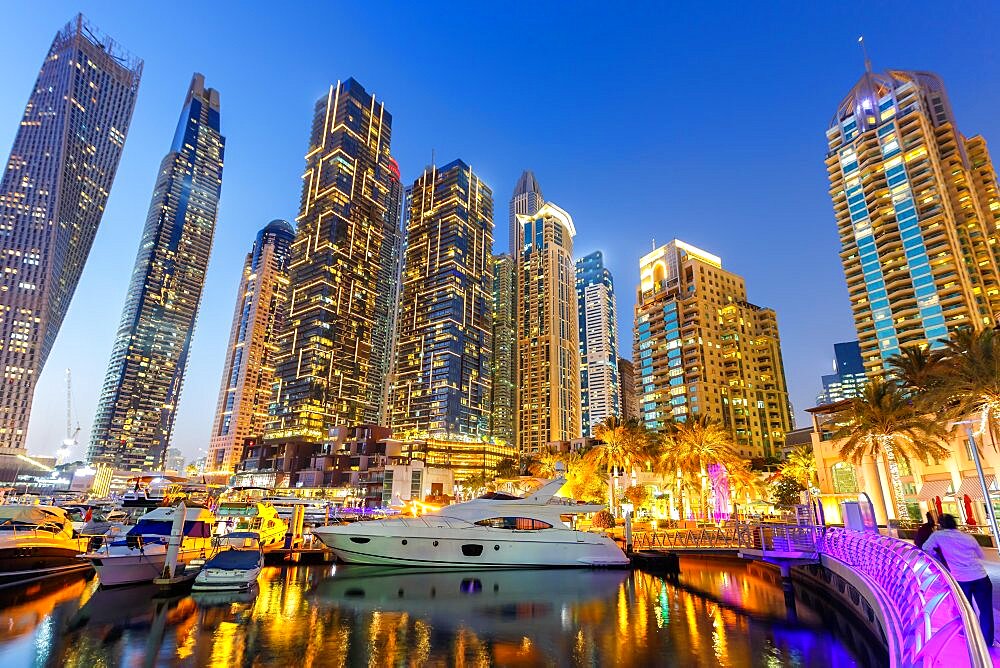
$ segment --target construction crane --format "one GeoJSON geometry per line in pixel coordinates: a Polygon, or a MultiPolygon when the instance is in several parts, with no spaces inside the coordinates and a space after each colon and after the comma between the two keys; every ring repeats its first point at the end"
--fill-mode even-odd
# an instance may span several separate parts
{"type": "Polygon", "coordinates": [[[75,428],[73,427],[72,408],[71,369],[67,368],[66,371],[66,436],[57,452],[57,463],[62,463],[68,456],[72,448],[78,444],[78,436],[81,429],[78,420],[75,428]]]}

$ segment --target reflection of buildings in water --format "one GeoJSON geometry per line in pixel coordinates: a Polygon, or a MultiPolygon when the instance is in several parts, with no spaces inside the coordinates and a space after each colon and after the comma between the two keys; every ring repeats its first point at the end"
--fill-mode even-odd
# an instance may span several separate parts
{"type": "Polygon", "coordinates": [[[56,578],[40,581],[18,589],[4,591],[0,596],[0,642],[7,642],[31,632],[62,603],[77,599],[83,594],[88,584],[88,580],[79,574],[66,578],[56,578]]]}

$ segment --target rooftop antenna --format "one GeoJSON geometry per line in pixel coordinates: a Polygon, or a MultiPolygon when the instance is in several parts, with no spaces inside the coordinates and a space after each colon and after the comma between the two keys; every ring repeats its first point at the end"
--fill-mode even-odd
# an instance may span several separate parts
{"type": "Polygon", "coordinates": [[[651,242],[652,244],[652,250],[655,251],[656,249],[655,237],[653,237],[651,242]]]}
{"type": "Polygon", "coordinates": [[[864,37],[862,34],[858,39],[858,43],[860,46],[864,56],[864,59],[866,72],[871,73],[872,69],[871,64],[864,41],[864,37]]]}

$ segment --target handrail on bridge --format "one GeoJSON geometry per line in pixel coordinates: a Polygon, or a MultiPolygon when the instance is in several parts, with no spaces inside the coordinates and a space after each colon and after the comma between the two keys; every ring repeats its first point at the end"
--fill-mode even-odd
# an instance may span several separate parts
{"type": "Polygon", "coordinates": [[[632,534],[635,549],[755,551],[766,557],[810,553],[841,562],[882,595],[882,603],[892,608],[884,614],[891,628],[884,629],[893,636],[895,666],[928,666],[946,664],[951,668],[965,667],[984,668],[993,665],[974,611],[952,576],[940,563],[912,544],[887,536],[842,528],[803,525],[731,522],[720,526],[658,531],[637,531],[632,534]]]}

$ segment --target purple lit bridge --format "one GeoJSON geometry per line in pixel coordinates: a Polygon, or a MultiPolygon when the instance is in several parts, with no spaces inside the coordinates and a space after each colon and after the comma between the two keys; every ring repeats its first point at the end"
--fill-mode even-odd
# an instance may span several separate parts
{"type": "Polygon", "coordinates": [[[780,524],[730,522],[724,526],[632,532],[632,544],[638,561],[663,552],[684,555],[728,554],[778,565],[790,591],[791,577],[828,590],[846,602],[885,643],[892,666],[934,666],[986,668],[993,665],[974,611],[950,574],[939,563],[911,544],[887,536],[841,528],[780,524]]]}

